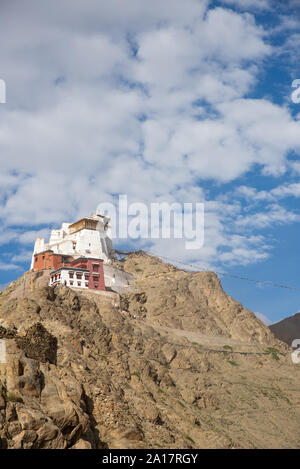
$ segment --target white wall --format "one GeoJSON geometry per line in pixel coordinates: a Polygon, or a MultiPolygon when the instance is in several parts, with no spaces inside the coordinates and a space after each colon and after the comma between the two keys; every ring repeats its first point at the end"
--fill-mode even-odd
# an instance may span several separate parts
{"type": "Polygon", "coordinates": [[[104,274],[105,286],[113,288],[114,287],[126,287],[133,283],[134,279],[132,275],[127,272],[117,269],[111,265],[103,264],[104,274]]]}
{"type": "Polygon", "coordinates": [[[48,244],[45,243],[43,238],[38,238],[35,244],[33,256],[32,258],[31,269],[33,268],[33,262],[34,254],[50,249],[55,253],[69,255],[76,257],[84,256],[85,257],[93,257],[103,259],[104,263],[110,263],[112,258],[114,257],[112,241],[109,236],[111,232],[110,228],[105,231],[104,226],[107,220],[94,215],[93,218],[96,218],[98,221],[96,230],[92,230],[84,229],[72,234],[69,233],[69,229],[70,223],[63,223],[60,230],[52,230],[48,244]],[[73,241],[76,242],[76,246],[75,251],[73,248],[73,241]]]}
{"type": "MultiPolygon", "coordinates": [[[[82,274],[82,279],[80,280],[76,278],[76,271],[70,271],[71,272],[73,273],[73,279],[69,277],[69,270],[65,269],[61,269],[56,275],[60,275],[60,279],[56,280],[61,284],[64,285],[66,281],[66,286],[73,287],[83,288],[88,289],[88,288],[85,284],[85,282],[87,282],[84,277],[84,272],[80,271],[77,272],[82,274]],[[70,282],[74,282],[72,286],[70,282]],[[78,282],[82,283],[80,284],[82,285],[78,285],[78,282]]],[[[52,282],[51,278],[52,276],[51,275],[50,278],[49,284],[51,287],[51,285],[56,282],[52,282]]]]}

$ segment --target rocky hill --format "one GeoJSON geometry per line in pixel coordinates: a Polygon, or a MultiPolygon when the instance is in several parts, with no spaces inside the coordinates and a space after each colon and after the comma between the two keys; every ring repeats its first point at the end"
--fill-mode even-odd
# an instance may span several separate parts
{"type": "Polygon", "coordinates": [[[290,346],[291,346],[294,339],[300,339],[300,312],[294,315],[269,326],[270,329],[275,336],[275,337],[284,342],[290,346]]]}
{"type": "Polygon", "coordinates": [[[140,251],[115,264],[134,275],[137,281],[120,298],[114,292],[104,295],[74,291],[65,287],[53,289],[46,286],[47,274],[34,278],[34,290],[30,291],[32,273],[27,273],[0,294],[0,335],[6,346],[6,363],[0,363],[0,446],[4,448],[300,448],[300,411],[299,367],[291,362],[289,348],[277,339],[250,311],[224,293],[216,275],[210,272],[190,273],[178,269],[140,251]]]}

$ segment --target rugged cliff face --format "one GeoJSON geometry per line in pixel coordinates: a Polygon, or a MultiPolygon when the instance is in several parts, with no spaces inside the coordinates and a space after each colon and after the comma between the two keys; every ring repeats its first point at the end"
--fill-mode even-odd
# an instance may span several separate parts
{"type": "Polygon", "coordinates": [[[300,368],[291,362],[288,347],[274,338],[271,332],[251,313],[224,293],[217,277],[212,273],[186,273],[142,253],[136,253],[117,264],[136,276],[135,289],[118,299],[94,294],[84,295],[64,287],[53,290],[39,283],[32,293],[28,287],[31,274],[27,274],[0,294],[0,335],[6,346],[6,363],[0,363],[0,443],[3,448],[166,448],[299,447],[300,390],[298,385],[300,368]]]}
{"type": "MultiPolygon", "coordinates": [[[[223,336],[240,341],[269,344],[274,343],[274,338],[270,331],[255,315],[225,293],[217,276],[212,272],[203,272],[189,273],[179,270],[168,264],[163,263],[158,259],[141,253],[140,255],[132,254],[118,264],[136,277],[136,289],[145,293],[145,301],[140,310],[142,316],[154,324],[203,333],[212,336],[223,336]]],[[[139,312],[139,304],[141,300],[133,295],[129,295],[129,311],[139,312]]]]}

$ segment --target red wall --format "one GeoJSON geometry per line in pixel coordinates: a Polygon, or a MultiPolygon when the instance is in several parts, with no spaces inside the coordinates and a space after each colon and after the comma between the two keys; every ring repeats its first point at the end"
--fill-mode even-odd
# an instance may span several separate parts
{"type": "MultiPolygon", "coordinates": [[[[65,259],[62,255],[56,254],[55,255],[51,250],[45,252],[37,254],[34,257],[34,262],[33,271],[39,271],[45,269],[51,269],[55,270],[58,269],[64,265],[67,265],[65,259]]],[[[72,260],[71,256],[70,258],[70,262],[72,260]]]]}
{"type": "Polygon", "coordinates": [[[80,258],[71,262],[70,266],[81,268],[88,269],[90,274],[89,279],[89,286],[88,284],[89,289],[106,291],[104,279],[103,261],[99,259],[84,258],[80,258]],[[93,270],[98,265],[98,271],[93,270]],[[98,273],[100,275],[94,275],[98,273]]]}

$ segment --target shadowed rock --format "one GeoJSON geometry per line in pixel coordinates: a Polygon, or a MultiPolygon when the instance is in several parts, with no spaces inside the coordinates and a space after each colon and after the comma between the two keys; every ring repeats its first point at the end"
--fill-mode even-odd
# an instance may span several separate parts
{"type": "Polygon", "coordinates": [[[19,347],[23,350],[28,358],[34,359],[41,362],[48,362],[56,365],[57,357],[57,339],[48,332],[41,323],[37,323],[30,327],[27,331],[25,337],[17,337],[17,343],[19,347]]]}

